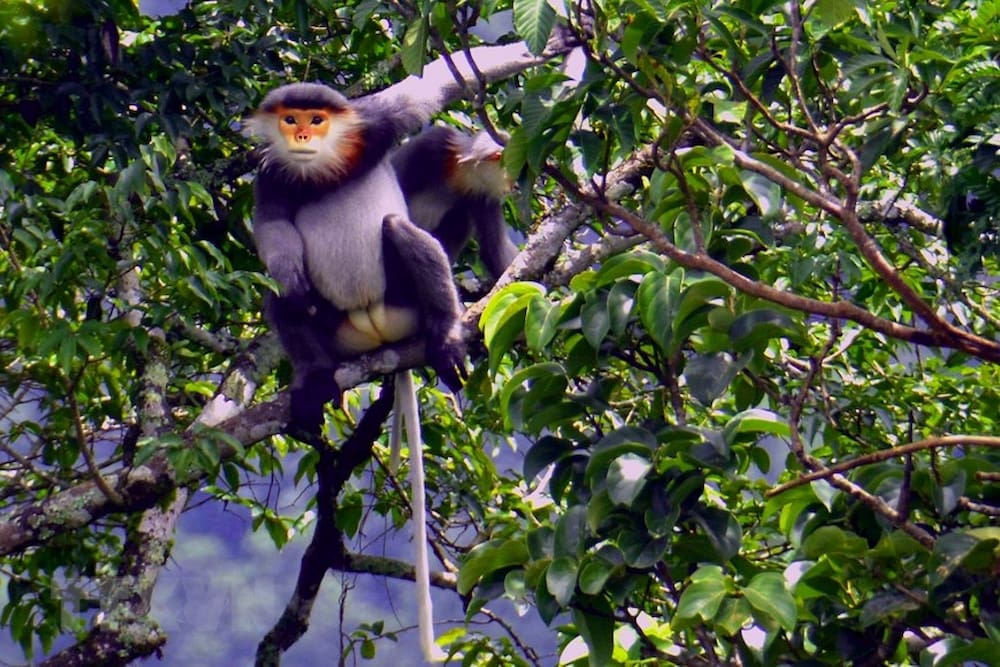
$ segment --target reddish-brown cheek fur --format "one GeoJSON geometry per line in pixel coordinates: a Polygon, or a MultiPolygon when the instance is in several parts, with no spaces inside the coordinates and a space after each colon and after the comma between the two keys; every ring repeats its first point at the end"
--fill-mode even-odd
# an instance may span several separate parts
{"type": "Polygon", "coordinates": [[[360,161],[364,147],[364,141],[362,136],[360,120],[354,111],[349,109],[338,112],[336,117],[331,121],[346,123],[352,129],[341,136],[337,149],[342,152],[342,161],[345,166],[345,173],[351,173],[356,167],[360,161]]]}
{"type": "Polygon", "coordinates": [[[447,183],[448,183],[454,187],[457,178],[458,158],[453,150],[449,150],[444,167],[444,177],[447,183]]]}

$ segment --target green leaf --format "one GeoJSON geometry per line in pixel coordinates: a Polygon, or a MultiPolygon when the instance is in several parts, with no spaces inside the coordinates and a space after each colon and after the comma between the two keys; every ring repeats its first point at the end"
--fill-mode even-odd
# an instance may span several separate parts
{"type": "Polygon", "coordinates": [[[589,595],[598,595],[603,591],[607,582],[611,575],[615,570],[615,565],[601,558],[591,558],[586,561],[580,569],[579,574],[579,586],[582,592],[589,595]]]}
{"type": "Polygon", "coordinates": [[[664,260],[658,255],[644,250],[636,250],[613,256],[602,264],[596,275],[596,283],[593,287],[599,287],[617,282],[620,278],[647,274],[651,272],[663,272],[665,268],[664,260]]]}
{"type": "Polygon", "coordinates": [[[785,313],[771,309],[759,309],[747,312],[734,319],[730,327],[729,333],[736,349],[740,351],[756,347],[773,338],[782,337],[796,338],[798,334],[798,328],[795,322],[785,313]]]}
{"type": "Polygon", "coordinates": [[[543,525],[527,531],[526,537],[530,558],[534,560],[540,560],[551,558],[554,552],[554,529],[548,525],[543,525]]]}
{"type": "Polygon", "coordinates": [[[956,531],[943,535],[935,542],[934,555],[938,564],[933,573],[932,580],[937,583],[943,582],[959,567],[975,572],[986,572],[996,567],[996,563],[1000,558],[1000,548],[998,544],[1000,530],[995,527],[983,527],[975,529],[956,531]]]}
{"type": "Polygon", "coordinates": [[[578,564],[575,558],[568,556],[560,556],[553,560],[546,573],[546,585],[548,590],[562,607],[567,607],[571,601],[575,592],[578,569],[578,564]]]}
{"type": "Polygon", "coordinates": [[[869,627],[874,624],[889,621],[912,611],[916,611],[921,607],[920,603],[901,593],[885,592],[876,595],[865,602],[861,611],[860,620],[862,627],[869,627]]]}
{"type": "Polygon", "coordinates": [[[418,76],[422,74],[425,61],[426,44],[429,31],[427,20],[421,17],[409,23],[404,37],[400,56],[405,71],[410,75],[418,76]]]}
{"type": "Polygon", "coordinates": [[[844,2],[841,0],[818,0],[814,7],[814,11],[816,18],[830,28],[836,28],[837,26],[850,20],[856,16],[856,11],[853,4],[844,2]]]}
{"type": "Polygon", "coordinates": [[[936,658],[933,662],[933,667],[945,667],[975,665],[997,665],[996,657],[1000,651],[1000,642],[983,639],[976,639],[970,642],[956,637],[951,637],[935,643],[933,647],[936,658]]]}
{"type": "Polygon", "coordinates": [[[123,200],[133,193],[138,191],[145,186],[145,182],[146,166],[142,160],[135,160],[119,173],[113,189],[114,194],[123,200]]]}
{"type": "Polygon", "coordinates": [[[645,486],[647,475],[652,468],[652,463],[646,458],[631,452],[628,452],[614,459],[609,467],[606,481],[609,495],[612,501],[620,505],[630,506],[645,486]]]}
{"type": "Polygon", "coordinates": [[[76,339],[73,335],[68,335],[60,341],[58,356],[58,361],[63,373],[68,376],[72,375],[73,367],[73,363],[76,357],[76,339]]]}
{"type": "Polygon", "coordinates": [[[727,597],[723,601],[714,618],[715,624],[726,636],[735,636],[752,618],[752,608],[745,598],[735,598],[727,597]]]}
{"type": "Polygon", "coordinates": [[[729,512],[715,507],[698,507],[693,511],[693,516],[705,532],[721,560],[728,560],[737,554],[742,544],[742,534],[739,524],[729,512]]]}
{"type": "Polygon", "coordinates": [[[571,556],[576,557],[582,554],[586,546],[586,542],[589,535],[589,529],[587,521],[587,507],[583,505],[574,505],[567,510],[559,520],[556,527],[554,546],[554,553],[557,557],[562,556],[571,556]]]}
{"type": "Polygon", "coordinates": [[[745,433],[762,433],[785,438],[790,437],[790,429],[785,419],[770,410],[754,408],[738,413],[728,422],[723,430],[723,436],[727,443],[732,444],[736,441],[736,436],[745,433]]]}
{"type": "Polygon", "coordinates": [[[365,511],[364,498],[362,494],[356,491],[352,491],[344,493],[338,504],[335,520],[337,527],[344,532],[347,537],[352,538],[356,535],[365,511]]]}
{"type": "Polygon", "coordinates": [[[534,598],[537,611],[544,622],[549,625],[562,610],[562,608],[551,593],[548,588],[546,579],[542,578],[538,583],[534,592],[534,598]]]}
{"type": "Polygon", "coordinates": [[[573,623],[589,648],[589,657],[588,662],[591,667],[606,667],[611,664],[614,645],[613,637],[615,624],[612,610],[602,599],[597,598],[594,605],[587,608],[597,607],[592,614],[577,608],[572,609],[573,623]]]}
{"type": "Polygon", "coordinates": [[[772,572],[763,572],[753,577],[750,582],[743,590],[744,595],[752,607],[776,620],[787,632],[791,632],[795,627],[797,615],[795,599],[786,588],[784,580],[780,573],[772,572]]]}
{"type": "Polygon", "coordinates": [[[594,448],[585,472],[585,480],[589,486],[593,487],[605,479],[610,465],[613,460],[629,452],[636,453],[651,459],[657,444],[654,436],[644,429],[633,427],[624,427],[612,432],[600,440],[594,448]]]}
{"type": "Polygon", "coordinates": [[[842,554],[859,557],[867,552],[868,546],[864,539],[855,534],[847,532],[837,526],[822,526],[809,535],[802,544],[802,551],[804,556],[809,559],[816,559],[824,555],[835,554],[842,554]]]}
{"type": "Polygon", "coordinates": [[[635,302],[635,296],[637,285],[631,282],[619,282],[614,285],[608,294],[607,303],[607,309],[611,331],[617,336],[621,336],[630,322],[635,302]]]}
{"type": "Polygon", "coordinates": [[[649,569],[661,561],[670,545],[671,536],[654,537],[647,532],[636,528],[628,528],[618,536],[617,543],[628,566],[639,569],[649,569]]]}
{"type": "Polygon", "coordinates": [[[675,330],[696,312],[710,303],[729,297],[732,293],[732,288],[722,280],[713,276],[705,276],[697,279],[686,287],[681,296],[675,319],[675,330]]]}
{"type": "Polygon", "coordinates": [[[684,368],[683,375],[692,394],[697,401],[706,407],[710,405],[725,392],[737,374],[745,367],[753,356],[747,352],[738,359],[734,360],[731,355],[723,353],[702,354],[689,358],[684,368]]]}
{"type": "Polygon", "coordinates": [[[555,12],[547,0],[515,0],[513,6],[515,27],[519,35],[524,39],[532,53],[536,55],[541,54],[546,45],[556,18],[555,12]]]}
{"type": "Polygon", "coordinates": [[[551,342],[555,336],[560,319],[562,309],[560,304],[552,304],[543,295],[536,295],[528,302],[525,320],[525,336],[527,345],[530,350],[536,352],[542,352],[551,342]]]}
{"type": "Polygon", "coordinates": [[[767,220],[775,217],[781,212],[782,196],[781,188],[776,183],[757,173],[743,170],[741,173],[743,180],[744,189],[757,205],[762,219],[767,220]]]}
{"type": "Polygon", "coordinates": [[[517,372],[505,383],[500,395],[500,408],[505,417],[505,424],[509,428],[513,425],[514,419],[512,412],[511,405],[516,395],[524,395],[532,390],[534,383],[544,383],[548,388],[559,390],[559,396],[553,398],[560,398],[565,385],[566,370],[559,364],[554,362],[548,362],[532,365],[517,372]],[[561,384],[554,386],[549,381],[555,379],[562,380],[561,384]]]}
{"type": "Polygon", "coordinates": [[[582,333],[593,349],[598,350],[610,328],[610,316],[608,312],[606,293],[589,294],[581,313],[582,333]]]}
{"type": "Polygon", "coordinates": [[[670,355],[673,351],[673,321],[680,290],[680,285],[683,277],[680,271],[667,275],[654,271],[645,276],[637,292],[640,318],[645,329],[664,353],[670,355]]]}
{"type": "Polygon", "coordinates": [[[300,40],[304,42],[309,40],[310,36],[310,32],[309,9],[307,0],[295,0],[295,28],[300,40]]]}
{"type": "Polygon", "coordinates": [[[507,573],[504,578],[504,591],[505,595],[515,600],[524,598],[527,593],[525,571],[518,568],[507,573]]]}
{"type": "Polygon", "coordinates": [[[935,506],[941,515],[949,515],[958,505],[959,499],[965,494],[967,477],[963,470],[958,470],[949,481],[933,486],[933,492],[935,506]]]}
{"type": "Polygon", "coordinates": [[[717,614],[723,601],[727,595],[727,585],[721,569],[716,566],[702,566],[692,577],[692,582],[682,593],[674,616],[679,619],[711,621],[717,614]]]}
{"type": "Polygon", "coordinates": [[[548,435],[539,439],[527,452],[523,465],[522,473],[525,480],[531,482],[545,467],[576,451],[573,443],[567,440],[548,435]]]}
{"type": "Polygon", "coordinates": [[[601,530],[609,519],[613,521],[615,517],[616,506],[605,487],[592,495],[587,504],[587,512],[588,524],[591,530],[595,534],[599,534],[601,530]]]}
{"type": "Polygon", "coordinates": [[[538,295],[545,295],[544,287],[535,283],[519,282],[506,286],[491,298],[480,320],[480,326],[484,333],[484,340],[489,350],[491,373],[495,373],[503,356],[508,352],[514,342],[524,331],[526,312],[530,303],[538,295]]]}
{"type": "Polygon", "coordinates": [[[476,547],[470,552],[461,566],[457,580],[457,589],[461,595],[467,595],[482,578],[493,573],[510,567],[525,564],[529,559],[528,549],[522,540],[492,540],[476,547]]]}

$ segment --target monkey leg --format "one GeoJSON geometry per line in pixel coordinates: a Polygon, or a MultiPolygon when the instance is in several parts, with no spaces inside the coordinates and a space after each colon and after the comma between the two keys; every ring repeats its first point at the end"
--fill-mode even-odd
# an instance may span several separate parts
{"type": "Polygon", "coordinates": [[[466,374],[464,341],[459,327],[460,307],[448,260],[440,244],[430,234],[399,215],[387,215],[383,221],[383,242],[386,277],[386,303],[403,305],[419,304],[422,324],[425,331],[427,360],[450,389],[458,391],[466,374]]]}
{"type": "Polygon", "coordinates": [[[291,362],[294,376],[290,389],[291,401],[288,431],[295,437],[311,443],[321,434],[324,407],[328,402],[338,399],[341,393],[334,377],[334,371],[340,358],[332,348],[332,334],[345,316],[330,305],[314,300],[308,308],[302,309],[298,303],[290,303],[286,298],[271,295],[268,300],[267,309],[268,317],[276,331],[291,362]]]}

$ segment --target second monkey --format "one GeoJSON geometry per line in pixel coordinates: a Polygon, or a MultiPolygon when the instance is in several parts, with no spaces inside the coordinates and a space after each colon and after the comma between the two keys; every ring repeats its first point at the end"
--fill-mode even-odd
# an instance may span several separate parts
{"type": "Polygon", "coordinates": [[[408,141],[393,154],[392,161],[412,220],[439,240],[450,260],[454,261],[474,234],[479,248],[480,259],[494,280],[504,272],[518,252],[516,245],[509,239],[503,215],[503,201],[509,190],[509,183],[500,161],[502,149],[485,131],[470,136],[450,127],[434,125],[408,141]]]}

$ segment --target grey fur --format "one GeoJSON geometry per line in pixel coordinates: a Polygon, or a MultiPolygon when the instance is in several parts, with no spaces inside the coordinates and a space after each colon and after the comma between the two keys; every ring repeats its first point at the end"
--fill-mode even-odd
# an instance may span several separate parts
{"type": "Polygon", "coordinates": [[[474,232],[479,246],[480,257],[493,279],[498,278],[516,256],[518,249],[509,238],[503,214],[503,200],[506,195],[506,182],[500,165],[493,158],[501,148],[483,131],[471,137],[451,127],[434,126],[408,141],[393,156],[392,161],[408,205],[411,219],[422,228],[432,232],[443,246],[450,260],[454,261],[468,243],[474,232]]]}

